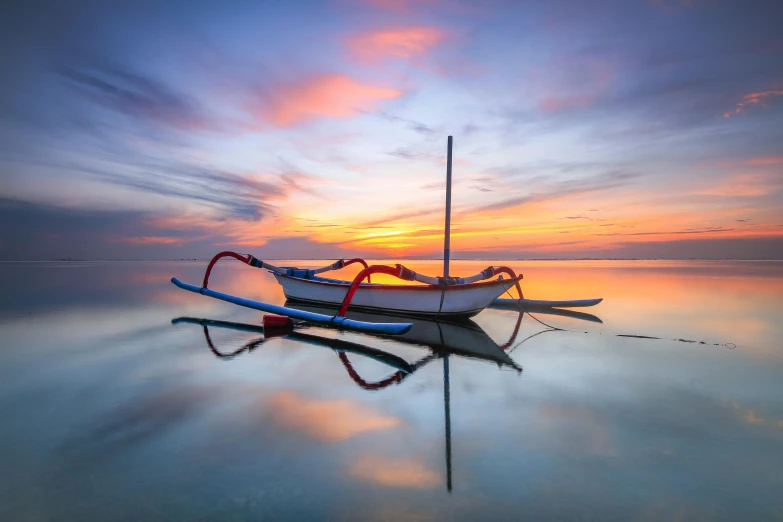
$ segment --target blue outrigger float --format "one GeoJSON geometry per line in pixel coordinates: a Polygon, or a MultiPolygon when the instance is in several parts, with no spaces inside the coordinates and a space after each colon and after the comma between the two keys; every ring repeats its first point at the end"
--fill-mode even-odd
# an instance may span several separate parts
{"type": "Polygon", "coordinates": [[[402,334],[410,330],[412,323],[373,323],[353,320],[339,315],[331,316],[299,310],[238,297],[212,290],[205,287],[200,287],[182,282],[176,278],[171,278],[172,283],[180,288],[234,304],[269,313],[283,316],[323,326],[360,331],[368,333],[395,335],[402,334]]]}

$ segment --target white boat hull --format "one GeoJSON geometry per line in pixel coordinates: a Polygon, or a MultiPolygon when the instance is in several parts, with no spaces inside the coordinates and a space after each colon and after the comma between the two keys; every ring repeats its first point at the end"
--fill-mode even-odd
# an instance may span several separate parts
{"type": "MultiPolygon", "coordinates": [[[[479,313],[507,290],[514,287],[518,279],[505,279],[485,282],[449,286],[444,289],[434,285],[393,285],[364,283],[359,286],[350,304],[350,308],[389,313],[452,316],[471,316],[479,313]]],[[[283,288],[286,298],[316,304],[337,305],[341,304],[350,286],[348,281],[327,280],[323,278],[306,279],[274,274],[277,280],[283,288]]]]}

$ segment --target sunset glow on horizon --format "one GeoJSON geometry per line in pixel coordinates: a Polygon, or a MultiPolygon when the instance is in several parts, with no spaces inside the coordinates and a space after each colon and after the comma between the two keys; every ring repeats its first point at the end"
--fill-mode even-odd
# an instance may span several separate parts
{"type": "Polygon", "coordinates": [[[472,259],[583,258],[783,258],[783,45],[778,26],[783,7],[773,1],[748,10],[741,3],[717,1],[551,2],[472,2],[361,0],[333,0],[292,4],[194,3],[166,2],[119,7],[97,2],[5,7],[0,26],[13,44],[0,52],[6,73],[0,91],[0,259],[146,259],[206,257],[226,247],[264,258],[440,258],[443,246],[446,136],[454,135],[452,257],[472,259]]]}

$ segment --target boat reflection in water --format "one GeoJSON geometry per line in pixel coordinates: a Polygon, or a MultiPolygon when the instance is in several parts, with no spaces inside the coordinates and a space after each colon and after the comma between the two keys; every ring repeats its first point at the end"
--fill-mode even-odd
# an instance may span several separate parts
{"type": "MultiPolygon", "coordinates": [[[[316,335],[319,329],[309,327],[304,323],[297,323],[293,331],[275,332],[258,325],[190,317],[182,317],[171,320],[173,324],[189,323],[202,326],[207,345],[214,355],[225,360],[231,359],[243,353],[252,351],[269,339],[282,336],[293,341],[334,350],[351,378],[359,386],[368,391],[380,390],[394,384],[398,384],[419,369],[438,360],[442,360],[443,368],[447,483],[448,492],[452,490],[449,356],[456,356],[483,360],[495,363],[501,368],[513,369],[521,374],[522,368],[509,356],[509,352],[526,340],[545,332],[539,332],[516,342],[521,323],[528,310],[519,310],[512,332],[506,343],[498,344],[476,323],[468,319],[458,320],[431,320],[418,317],[405,317],[406,321],[413,323],[413,327],[405,334],[392,336],[370,335],[370,337],[388,337],[396,342],[419,346],[429,350],[429,354],[411,363],[394,354],[355,342],[316,335]],[[364,356],[391,367],[395,371],[386,378],[369,383],[357,373],[347,354],[364,356]],[[216,347],[210,335],[210,328],[222,328],[260,334],[260,336],[232,350],[226,350],[216,347]]],[[[288,300],[284,306],[322,314],[333,314],[334,310],[327,307],[318,307],[288,300]]],[[[544,310],[536,312],[560,315],[596,322],[602,321],[590,314],[560,310],[548,311],[544,310]]],[[[375,322],[388,321],[388,316],[350,311],[348,316],[357,320],[375,322]]]]}

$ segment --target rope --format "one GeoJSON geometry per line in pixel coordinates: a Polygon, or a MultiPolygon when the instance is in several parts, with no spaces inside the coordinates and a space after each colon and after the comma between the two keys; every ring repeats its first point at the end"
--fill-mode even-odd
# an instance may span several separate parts
{"type": "Polygon", "coordinates": [[[436,315],[436,321],[437,321],[441,313],[445,295],[446,288],[447,284],[444,280],[441,280],[441,294],[439,307],[438,311],[436,315]]]}
{"type": "MultiPolygon", "coordinates": [[[[699,341],[680,338],[664,338],[652,336],[629,334],[614,334],[615,337],[661,340],[665,340],[688,343],[693,343],[716,346],[723,346],[729,349],[734,349],[737,345],[731,342],[725,343],[708,343],[704,341],[699,341]]],[[[551,326],[533,315],[527,310],[523,308],[520,303],[520,313],[525,313],[538,322],[549,329],[532,335],[522,341],[509,350],[509,352],[530,338],[548,331],[555,331],[576,332],[572,330],[551,326]]],[[[506,289],[506,293],[513,299],[513,297],[506,289]]]]}
{"type": "MultiPolygon", "coordinates": [[[[562,331],[570,331],[564,329],[552,326],[542,321],[536,317],[532,315],[529,311],[523,308],[520,303],[520,313],[526,313],[532,318],[541,324],[553,330],[562,331]]],[[[507,289],[505,293],[509,295],[510,298],[514,299],[507,289]]]]}
{"type": "Polygon", "coordinates": [[[551,329],[546,329],[548,330],[543,330],[530,335],[515,345],[511,348],[507,350],[507,353],[510,353],[525,342],[530,339],[541,334],[553,331],[556,331],[551,329]]]}

